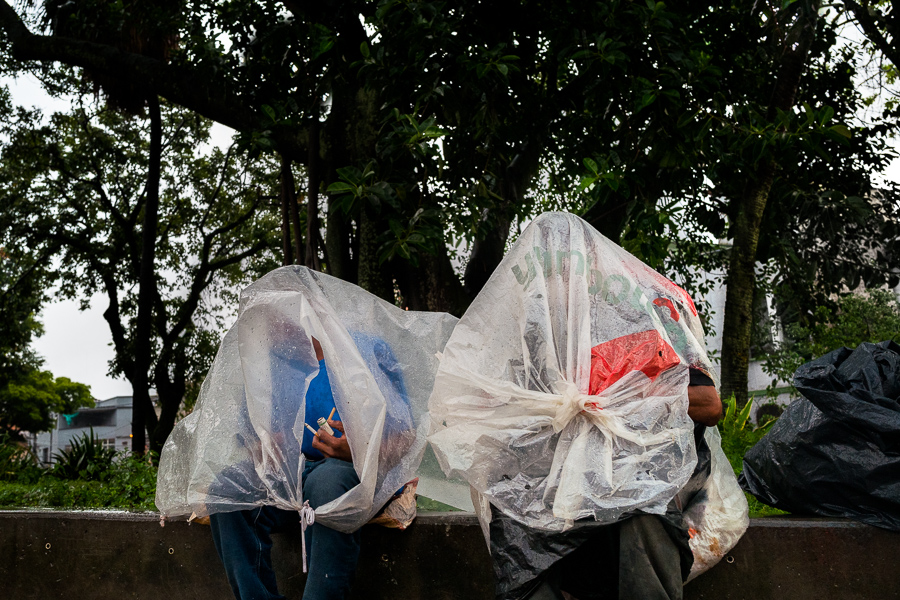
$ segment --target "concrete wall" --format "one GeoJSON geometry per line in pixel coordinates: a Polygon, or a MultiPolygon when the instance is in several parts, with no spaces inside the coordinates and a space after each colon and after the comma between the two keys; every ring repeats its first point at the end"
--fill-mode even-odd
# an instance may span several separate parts
{"type": "MultiPolygon", "coordinates": [[[[102,512],[2,511],[0,515],[0,600],[75,598],[98,600],[143,599],[182,600],[220,600],[232,597],[207,527],[172,521],[161,529],[156,515],[102,512]]],[[[686,599],[841,599],[900,598],[900,535],[851,522],[816,519],[783,518],[754,520],[748,532],[726,561],[685,587],[686,599]]],[[[422,513],[414,525],[404,532],[369,526],[365,529],[362,558],[353,593],[353,599],[492,599],[493,581],[488,553],[474,515],[463,513],[422,513]]],[[[275,537],[275,561],[282,593],[292,599],[302,596],[299,531],[275,537]]]]}

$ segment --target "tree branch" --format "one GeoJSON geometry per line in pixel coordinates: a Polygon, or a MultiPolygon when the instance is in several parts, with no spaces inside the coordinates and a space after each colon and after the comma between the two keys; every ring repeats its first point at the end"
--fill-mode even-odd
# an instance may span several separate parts
{"type": "MultiPolygon", "coordinates": [[[[6,0],[0,0],[0,27],[6,32],[11,43],[12,57],[20,61],[58,62],[87,69],[104,76],[127,81],[151,94],[155,94],[238,131],[249,131],[263,127],[257,107],[242,103],[233,80],[218,75],[209,70],[169,64],[137,54],[126,52],[111,46],[58,36],[32,35],[16,12],[6,0]]],[[[267,123],[264,128],[271,129],[278,150],[304,165],[308,154],[302,128],[295,126],[267,123]]]]}
{"type": "Polygon", "coordinates": [[[900,52],[885,38],[874,17],[867,8],[852,0],[845,0],[844,4],[847,9],[852,13],[854,18],[866,35],[879,50],[896,66],[900,67],[900,52]]]}

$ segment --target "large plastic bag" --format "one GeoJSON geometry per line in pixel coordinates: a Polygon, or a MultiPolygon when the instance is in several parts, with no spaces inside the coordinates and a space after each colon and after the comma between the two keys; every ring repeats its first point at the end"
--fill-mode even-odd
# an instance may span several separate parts
{"type": "Polygon", "coordinates": [[[335,405],[344,424],[360,484],[332,502],[316,509],[316,520],[340,531],[351,532],[369,520],[394,493],[413,477],[424,450],[428,426],[427,403],[437,366],[436,353],[441,351],[457,320],[448,314],[404,311],[349,283],[299,266],[276,269],[242,292],[238,320],[225,337],[202,388],[195,410],[176,425],[161,454],[156,503],[165,516],[196,514],[200,516],[267,505],[299,510],[303,502],[301,483],[304,461],[300,448],[304,432],[306,390],[319,369],[310,338],[315,337],[322,346],[335,405]]]}
{"type": "Polygon", "coordinates": [[[849,518],[887,529],[900,530],[900,346],[890,340],[876,344],[864,343],[855,349],[840,348],[802,366],[794,374],[794,384],[803,397],[792,402],[766,435],[746,454],[740,480],[742,487],[765,503],[793,513],[849,518]]]}
{"type": "Polygon", "coordinates": [[[688,528],[690,539],[689,544],[694,560],[687,582],[692,580],[719,562],[737,543],[749,526],[749,513],[747,500],[735,477],[733,469],[721,446],[721,437],[716,427],[708,427],[704,435],[711,454],[711,469],[701,488],[690,500],[683,513],[684,521],[688,528]]]}
{"type": "Polygon", "coordinates": [[[637,511],[660,514],[693,473],[696,460],[692,423],[687,414],[688,366],[712,373],[697,312],[687,294],[574,215],[550,212],[535,219],[523,232],[456,327],[444,351],[430,403],[434,433],[428,438],[446,475],[464,478],[476,490],[475,505],[486,532],[490,505],[531,529],[564,532],[578,519],[591,518],[601,523],[613,523],[626,513],[637,511]]]}

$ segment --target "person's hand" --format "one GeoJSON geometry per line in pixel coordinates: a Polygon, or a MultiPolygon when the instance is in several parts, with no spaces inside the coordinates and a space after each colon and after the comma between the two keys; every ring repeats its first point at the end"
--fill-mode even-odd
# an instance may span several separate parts
{"type": "MultiPolygon", "coordinates": [[[[319,429],[313,438],[312,443],[313,447],[320,452],[327,458],[335,458],[349,462],[352,462],[352,456],[346,434],[340,437],[336,437],[329,434],[323,429],[319,429]]],[[[345,433],[343,423],[338,420],[328,420],[328,424],[335,430],[345,433]]]]}

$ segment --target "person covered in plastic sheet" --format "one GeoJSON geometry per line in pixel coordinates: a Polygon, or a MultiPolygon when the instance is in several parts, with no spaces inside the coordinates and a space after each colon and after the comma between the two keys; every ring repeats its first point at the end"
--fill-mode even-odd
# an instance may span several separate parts
{"type": "Polygon", "coordinates": [[[433,425],[429,440],[446,475],[463,477],[472,487],[476,511],[488,542],[497,581],[497,600],[542,600],[572,597],[582,600],[610,598],[679,599],[694,562],[689,527],[683,513],[700,497],[712,471],[712,454],[703,437],[707,427],[715,426],[723,412],[706,352],[700,317],[687,293],[606,238],[581,219],[566,213],[550,213],[539,216],[523,231],[454,330],[444,350],[429,405],[433,425]]]}
{"type": "MultiPolygon", "coordinates": [[[[275,437],[293,436],[294,417],[297,413],[296,401],[305,402],[305,426],[300,450],[306,459],[302,474],[302,487],[304,498],[314,510],[342,496],[359,483],[351,452],[330,385],[326,358],[317,339],[310,337],[319,369],[313,377],[308,365],[289,356],[278,358],[277,342],[273,349],[273,392],[270,430],[275,437]],[[311,377],[304,399],[291,394],[293,383],[311,377]],[[319,418],[324,418],[328,426],[320,424],[319,418]]],[[[214,542],[237,600],[272,600],[284,598],[278,593],[271,555],[272,545],[271,534],[297,524],[299,512],[265,505],[254,509],[210,514],[210,521],[214,542]]],[[[360,552],[360,530],[346,534],[314,521],[305,531],[308,570],[303,600],[340,600],[348,595],[360,552]]],[[[357,333],[352,335],[362,355],[373,368],[373,373],[389,401],[394,404],[393,417],[388,415],[382,449],[380,469],[390,469],[414,441],[407,396],[396,359],[386,343],[374,337],[357,333]],[[396,417],[403,414],[406,410],[406,419],[396,417]]],[[[263,485],[250,465],[241,464],[223,473],[219,479],[221,488],[227,488],[232,496],[237,488],[246,490],[248,499],[257,498],[263,485]]],[[[301,344],[306,334],[293,330],[301,344]]]]}
{"type": "MultiPolygon", "coordinates": [[[[682,587],[691,569],[693,558],[689,543],[690,533],[681,521],[681,512],[701,488],[710,472],[711,454],[704,437],[706,428],[715,426],[722,417],[723,408],[712,378],[704,369],[693,365],[689,371],[688,397],[689,401],[688,415],[693,422],[698,461],[691,479],[673,500],[665,516],[635,514],[615,524],[592,528],[592,520],[583,524],[588,526],[579,532],[578,522],[574,529],[560,534],[525,534],[521,524],[494,509],[491,525],[491,546],[513,543],[530,543],[524,536],[541,539],[533,551],[541,552],[540,543],[552,549],[565,536],[584,540],[577,548],[556,562],[540,576],[503,598],[515,597],[525,600],[553,600],[573,598],[580,600],[633,599],[682,599],[682,587]]],[[[661,352],[657,341],[649,333],[630,336],[625,340],[613,340],[617,344],[601,344],[592,349],[591,366],[591,395],[596,394],[613,384],[623,374],[621,362],[617,373],[610,370],[610,354],[629,354],[640,357],[643,345],[645,358],[638,358],[640,370],[652,378],[679,360],[665,343],[661,352]]],[[[673,307],[670,298],[657,305],[673,307]]]]}

